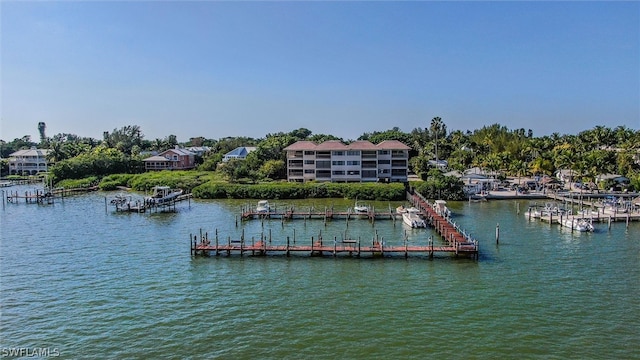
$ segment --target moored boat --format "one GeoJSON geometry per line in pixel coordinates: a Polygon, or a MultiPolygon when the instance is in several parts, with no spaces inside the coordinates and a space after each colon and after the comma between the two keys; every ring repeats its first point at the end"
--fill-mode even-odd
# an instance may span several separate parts
{"type": "Polygon", "coordinates": [[[451,212],[446,205],[446,201],[444,200],[435,200],[434,207],[435,211],[440,215],[445,217],[449,217],[451,216],[451,212]]]}
{"type": "Polygon", "coordinates": [[[256,208],[256,212],[259,213],[269,213],[271,210],[268,200],[260,200],[257,205],[256,208]]]}
{"type": "Polygon", "coordinates": [[[168,203],[177,199],[183,193],[183,189],[173,189],[168,186],[156,186],[152,188],[152,195],[144,199],[147,204],[159,205],[168,203]]]}
{"type": "Polygon", "coordinates": [[[360,203],[356,200],[355,204],[353,208],[354,212],[357,213],[366,214],[369,212],[369,208],[367,205],[360,203]]]}
{"type": "Polygon", "coordinates": [[[576,231],[583,232],[590,232],[594,231],[594,227],[592,223],[588,220],[583,218],[577,218],[569,217],[562,220],[561,225],[572,229],[576,231]]]}
{"type": "Polygon", "coordinates": [[[416,207],[411,207],[406,209],[405,213],[402,213],[403,221],[405,224],[413,228],[421,228],[426,227],[426,222],[419,216],[420,212],[416,207]]]}

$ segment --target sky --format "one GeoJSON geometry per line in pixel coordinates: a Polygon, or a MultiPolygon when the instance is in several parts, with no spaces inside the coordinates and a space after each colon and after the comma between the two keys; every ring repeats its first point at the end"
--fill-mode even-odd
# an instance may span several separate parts
{"type": "Polygon", "coordinates": [[[0,0],[0,139],[8,141],[28,135],[39,142],[37,122],[46,122],[46,136],[64,133],[101,139],[103,132],[137,124],[148,141],[173,135],[181,142],[200,136],[210,139],[241,136],[259,138],[304,127],[316,134],[330,134],[352,141],[365,133],[399,128],[403,132],[429,127],[432,118],[440,116],[448,130],[474,130],[497,123],[511,129],[532,129],[534,135],[573,134],[599,126],[640,129],[640,2],[590,1],[551,2],[337,1],[20,1],[0,0]]]}

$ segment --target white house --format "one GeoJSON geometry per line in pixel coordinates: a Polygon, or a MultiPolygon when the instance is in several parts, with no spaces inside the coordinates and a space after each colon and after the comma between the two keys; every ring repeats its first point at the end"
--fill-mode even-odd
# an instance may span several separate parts
{"type": "Polygon", "coordinates": [[[31,149],[25,150],[19,150],[11,154],[8,159],[9,161],[9,174],[14,175],[34,175],[41,172],[47,172],[48,170],[47,156],[51,150],[47,149],[39,149],[32,147],[31,149]]]}

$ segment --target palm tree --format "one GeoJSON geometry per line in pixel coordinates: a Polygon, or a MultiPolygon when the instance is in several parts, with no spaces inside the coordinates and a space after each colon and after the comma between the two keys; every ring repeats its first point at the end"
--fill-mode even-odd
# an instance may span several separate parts
{"type": "Polygon", "coordinates": [[[438,162],[438,133],[442,130],[443,126],[442,118],[438,117],[434,117],[431,121],[431,131],[434,135],[435,137],[435,156],[436,166],[438,162]]]}
{"type": "Polygon", "coordinates": [[[46,138],[45,130],[46,128],[46,124],[43,122],[39,122],[38,125],[38,129],[40,136],[40,142],[43,143],[45,142],[46,138]]]}

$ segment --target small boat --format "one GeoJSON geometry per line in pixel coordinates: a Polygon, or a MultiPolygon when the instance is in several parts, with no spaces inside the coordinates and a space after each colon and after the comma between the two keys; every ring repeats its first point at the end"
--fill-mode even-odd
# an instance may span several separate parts
{"type": "Polygon", "coordinates": [[[426,227],[426,222],[419,216],[420,212],[416,207],[411,207],[406,209],[406,210],[402,215],[404,223],[413,228],[422,228],[426,227]]]}
{"type": "Polygon", "coordinates": [[[562,226],[564,226],[580,232],[594,232],[594,227],[592,223],[586,219],[582,218],[567,218],[562,220],[562,226]]]}
{"type": "Polygon", "coordinates": [[[269,213],[271,210],[268,200],[259,200],[256,207],[256,212],[259,213],[269,213]]]}
{"type": "Polygon", "coordinates": [[[442,200],[435,200],[434,206],[435,212],[444,217],[449,217],[451,216],[451,212],[446,205],[446,201],[442,200]]]}
{"type": "Polygon", "coordinates": [[[396,212],[397,214],[401,214],[406,213],[407,209],[404,205],[401,205],[396,208],[396,212]]]}
{"type": "Polygon", "coordinates": [[[147,204],[159,205],[168,203],[175,200],[184,192],[180,189],[172,189],[168,186],[156,186],[152,188],[152,195],[144,199],[147,204]]]}
{"type": "Polygon", "coordinates": [[[356,201],[354,206],[353,208],[354,212],[363,214],[367,214],[369,211],[369,207],[366,205],[362,204],[357,201],[356,201]]]}
{"type": "Polygon", "coordinates": [[[144,203],[141,198],[134,199],[130,196],[123,193],[119,193],[111,200],[111,204],[115,205],[116,211],[123,212],[144,212],[146,208],[144,203]]]}

